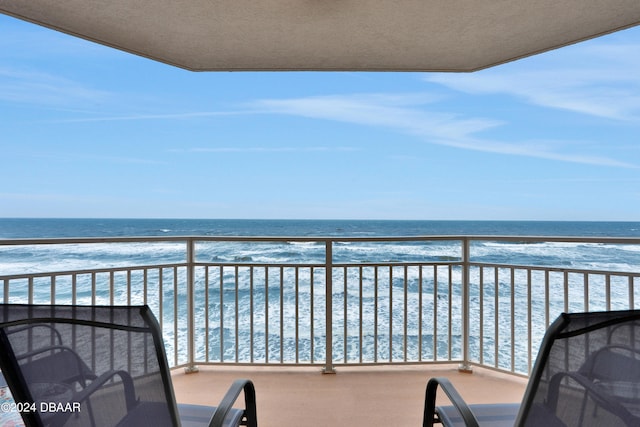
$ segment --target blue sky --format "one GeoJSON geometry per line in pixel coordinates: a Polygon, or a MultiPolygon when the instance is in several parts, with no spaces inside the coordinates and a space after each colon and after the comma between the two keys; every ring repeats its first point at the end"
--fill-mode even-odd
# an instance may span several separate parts
{"type": "Polygon", "coordinates": [[[79,217],[395,219],[594,220],[640,220],[640,27],[471,74],[312,72],[245,73],[193,73],[81,40],[0,15],[0,217],[79,217]]]}

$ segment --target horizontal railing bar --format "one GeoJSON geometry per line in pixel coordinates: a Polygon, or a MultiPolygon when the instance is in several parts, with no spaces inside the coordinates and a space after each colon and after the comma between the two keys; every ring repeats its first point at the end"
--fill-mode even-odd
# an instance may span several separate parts
{"type": "Polygon", "coordinates": [[[97,273],[128,272],[142,270],[149,270],[179,267],[188,267],[188,263],[181,262],[179,263],[147,265],[126,266],[116,267],[109,267],[89,269],[42,272],[21,274],[3,275],[0,276],[0,280],[12,280],[28,278],[48,277],[55,276],[60,276],[83,275],[97,273]]]}
{"type": "MultiPolygon", "coordinates": [[[[34,277],[32,278],[53,276],[78,275],[96,273],[123,272],[150,269],[185,267],[190,265],[185,262],[176,263],[110,267],[76,270],[63,270],[59,271],[0,275],[0,280],[11,280],[34,277]]],[[[610,270],[573,269],[569,268],[538,265],[527,265],[492,263],[470,262],[469,266],[481,268],[491,268],[544,271],[581,274],[603,275],[640,277],[640,272],[610,270]]],[[[457,261],[446,262],[438,261],[425,261],[423,262],[371,262],[349,263],[333,263],[334,268],[383,267],[394,267],[447,266],[460,266],[464,263],[457,261]]],[[[325,268],[325,263],[254,263],[250,262],[224,263],[196,262],[192,265],[199,267],[236,267],[281,268],[325,268]]]]}
{"type": "Polygon", "coordinates": [[[326,263],[279,263],[275,262],[271,263],[259,262],[217,262],[195,262],[192,266],[198,267],[229,268],[242,267],[249,268],[247,267],[258,268],[324,268],[326,263]]]}
{"type": "MultiPolygon", "coordinates": [[[[241,267],[278,268],[326,268],[326,263],[281,263],[275,262],[271,263],[259,262],[239,262],[233,263],[225,262],[221,263],[203,262],[196,262],[192,265],[202,267],[233,267],[237,266],[241,267]]],[[[406,262],[383,262],[365,262],[343,263],[333,263],[332,267],[337,269],[365,267],[404,267],[437,266],[462,265],[463,263],[459,261],[452,261],[446,262],[438,261],[406,262]]],[[[0,275],[0,278],[5,277],[0,275]]]]}
{"type": "MultiPolygon", "coordinates": [[[[279,367],[321,367],[325,363],[316,361],[310,362],[301,361],[299,362],[272,362],[268,363],[264,362],[248,362],[222,361],[224,362],[214,361],[196,360],[198,365],[221,366],[241,366],[264,367],[272,367],[276,365],[279,367]]],[[[385,360],[376,362],[348,362],[348,363],[337,361],[332,362],[334,367],[351,367],[396,366],[399,362],[390,362],[385,360]]],[[[400,362],[404,366],[416,366],[428,364],[431,365],[448,365],[462,362],[462,358],[453,358],[455,359],[414,361],[400,362]]],[[[482,366],[495,371],[504,373],[504,371],[496,368],[471,362],[476,366],[482,366]]],[[[170,367],[173,368],[186,367],[188,364],[180,364],[170,367]]],[[[513,375],[525,376],[514,371],[513,375]]]]}
{"type": "MultiPolygon", "coordinates": [[[[511,269],[522,270],[530,270],[580,274],[603,275],[640,277],[640,272],[633,272],[610,270],[573,269],[569,268],[538,265],[534,266],[530,265],[506,264],[490,263],[470,262],[469,265],[474,267],[489,268],[511,269]]],[[[445,265],[454,264],[456,263],[448,263],[445,265]]]]}

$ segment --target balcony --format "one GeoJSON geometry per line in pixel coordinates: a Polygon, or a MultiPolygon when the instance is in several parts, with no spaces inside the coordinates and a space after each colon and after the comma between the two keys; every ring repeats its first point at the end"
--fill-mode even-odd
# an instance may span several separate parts
{"type": "Polygon", "coordinates": [[[266,425],[295,425],[302,419],[316,419],[320,425],[376,425],[420,422],[426,378],[436,375],[450,376],[471,402],[519,401],[545,328],[561,312],[637,308],[640,272],[592,261],[600,253],[622,251],[638,255],[639,238],[576,238],[473,236],[435,236],[392,238],[200,237],[152,237],[0,240],[0,263],[7,259],[0,280],[3,302],[81,304],[149,304],[162,325],[169,362],[173,368],[177,398],[183,402],[214,403],[234,377],[252,377],[259,391],[259,412],[266,425]],[[576,265],[547,263],[544,252],[560,248],[583,260],[576,265]],[[535,257],[513,255],[536,252],[543,254],[535,257]],[[197,376],[184,374],[199,369],[197,376]]]}
{"type": "Polygon", "coordinates": [[[220,398],[233,379],[243,377],[251,378],[256,385],[259,423],[264,426],[294,427],[303,424],[310,427],[343,426],[348,427],[395,426],[421,426],[425,390],[427,379],[433,376],[446,376],[458,386],[467,401],[473,403],[520,402],[526,386],[526,378],[477,367],[472,375],[458,372],[457,365],[341,367],[337,375],[320,375],[318,369],[304,367],[202,367],[199,373],[194,375],[186,374],[181,370],[173,370],[173,381],[177,400],[185,403],[210,404],[220,398]]]}

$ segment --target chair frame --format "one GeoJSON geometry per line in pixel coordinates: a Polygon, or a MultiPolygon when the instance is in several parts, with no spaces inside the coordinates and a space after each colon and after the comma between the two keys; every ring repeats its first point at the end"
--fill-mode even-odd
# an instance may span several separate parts
{"type": "MultiPolygon", "coordinates": [[[[536,391],[545,369],[554,341],[558,338],[564,338],[583,333],[584,328],[577,332],[560,332],[568,325],[572,316],[588,316],[590,313],[576,313],[572,314],[562,313],[549,327],[545,334],[524,395],[515,422],[515,426],[523,426],[531,410],[536,391]]],[[[423,421],[423,427],[433,427],[434,423],[441,423],[436,406],[436,395],[439,387],[447,396],[462,418],[467,427],[478,427],[480,424],[473,411],[473,406],[466,403],[450,381],[443,377],[436,377],[429,380],[426,388],[423,421]]],[[[633,416],[629,411],[609,396],[604,395],[595,389],[592,380],[579,371],[575,372],[557,373],[551,380],[548,395],[548,399],[551,409],[555,408],[561,382],[564,378],[571,378],[585,389],[585,400],[587,394],[604,407],[614,411],[626,423],[631,426],[638,422],[638,418],[633,416]]],[[[621,317],[598,323],[596,328],[609,327],[614,327],[624,321],[635,320],[640,320],[640,310],[628,310],[618,312],[621,317]]],[[[617,344],[610,347],[622,347],[617,344]]]]}
{"type": "MultiPolygon", "coordinates": [[[[66,348],[62,346],[55,346],[43,347],[26,354],[15,354],[5,328],[15,326],[27,328],[31,327],[35,324],[62,323],[95,325],[97,323],[74,319],[52,316],[45,317],[18,319],[0,323],[0,368],[16,402],[36,403],[30,394],[18,360],[33,355],[41,351],[50,351],[55,347],[66,348]]],[[[222,427],[227,416],[241,393],[244,393],[244,400],[245,408],[242,415],[241,424],[250,427],[257,427],[256,395],[253,383],[247,379],[239,379],[233,382],[213,414],[209,423],[209,427],[222,427]]],[[[172,420],[176,427],[180,425],[178,407],[174,395],[171,377],[159,324],[148,305],[141,306],[118,306],[119,309],[126,308],[139,310],[147,325],[152,337],[163,385],[168,409],[172,420]]],[[[94,392],[113,377],[118,376],[122,379],[125,391],[125,399],[128,409],[137,402],[133,388],[133,382],[128,372],[119,370],[107,372],[94,379],[81,390],[74,395],[74,401],[85,401],[94,392]]],[[[42,426],[43,422],[38,412],[23,412],[22,416],[26,426],[42,426]]],[[[53,313],[56,306],[47,305],[7,304],[0,304],[0,310],[10,310],[12,306],[18,305],[24,308],[35,307],[51,307],[53,313]]],[[[62,306],[66,309],[77,307],[109,310],[110,306],[62,306]]],[[[56,420],[63,421],[62,417],[56,420]]],[[[56,414],[61,416],[66,414],[56,414]]]]}

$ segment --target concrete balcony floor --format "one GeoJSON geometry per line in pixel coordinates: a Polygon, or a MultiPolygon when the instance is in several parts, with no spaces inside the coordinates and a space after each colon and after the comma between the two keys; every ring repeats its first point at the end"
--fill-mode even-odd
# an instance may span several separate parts
{"type": "MultiPolygon", "coordinates": [[[[318,367],[221,367],[201,366],[199,373],[187,374],[181,369],[174,370],[172,374],[177,402],[182,403],[216,405],[235,378],[250,378],[256,386],[258,422],[260,427],[291,427],[303,425],[307,427],[354,427],[421,426],[426,383],[430,377],[437,376],[449,377],[467,403],[487,403],[520,402],[527,384],[525,378],[476,367],[472,374],[458,372],[457,365],[433,365],[429,366],[415,366],[337,367],[337,374],[322,374],[318,367]]],[[[447,403],[446,398],[442,392],[438,397],[438,403],[447,403]]]]}

